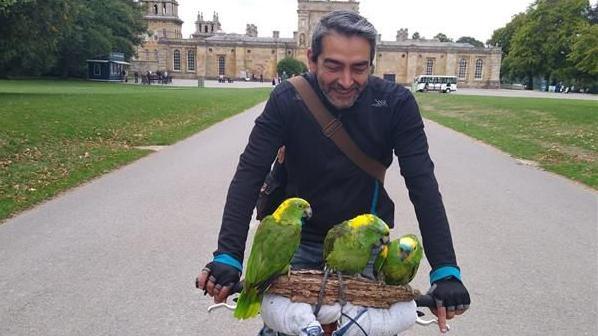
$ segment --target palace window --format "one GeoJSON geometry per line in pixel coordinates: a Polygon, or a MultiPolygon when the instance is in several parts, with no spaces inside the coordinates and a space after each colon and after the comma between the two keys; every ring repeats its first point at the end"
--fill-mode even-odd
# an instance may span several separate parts
{"type": "Polygon", "coordinates": [[[428,58],[426,64],[426,75],[431,75],[433,74],[434,58],[428,58]]]}
{"type": "Polygon", "coordinates": [[[218,71],[219,75],[225,75],[225,56],[222,56],[222,55],[218,57],[218,71]]]}
{"type": "Polygon", "coordinates": [[[156,5],[158,4],[154,5],[154,14],[157,15],[158,13],[158,5],[156,5]]]}
{"type": "Polygon", "coordinates": [[[94,63],[94,69],[93,71],[95,76],[99,76],[101,73],[101,66],[100,64],[94,63]]]}
{"type": "Polygon", "coordinates": [[[459,62],[458,78],[464,79],[465,78],[466,78],[467,65],[467,61],[465,58],[461,58],[459,62]]]}
{"type": "Polygon", "coordinates": [[[476,60],[475,75],[475,79],[482,79],[483,67],[483,61],[482,59],[478,59],[476,60]]]}
{"type": "Polygon", "coordinates": [[[191,50],[189,50],[187,55],[187,59],[188,65],[187,67],[188,71],[195,71],[195,55],[193,51],[191,50]]]}
{"type": "Polygon", "coordinates": [[[174,50],[173,65],[173,70],[178,71],[182,70],[181,69],[181,55],[179,50],[174,50]]]}
{"type": "Polygon", "coordinates": [[[162,14],[162,15],[166,15],[166,3],[163,3],[162,14]]]}

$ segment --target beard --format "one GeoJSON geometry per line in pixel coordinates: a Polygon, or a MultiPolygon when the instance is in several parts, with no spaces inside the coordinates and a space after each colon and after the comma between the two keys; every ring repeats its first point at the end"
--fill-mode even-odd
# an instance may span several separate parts
{"type": "Polygon", "coordinates": [[[367,82],[362,85],[355,83],[349,88],[345,88],[340,85],[336,81],[326,85],[322,79],[316,74],[317,81],[324,95],[328,101],[333,106],[338,109],[346,109],[352,107],[355,103],[361,93],[365,88],[367,82]]]}

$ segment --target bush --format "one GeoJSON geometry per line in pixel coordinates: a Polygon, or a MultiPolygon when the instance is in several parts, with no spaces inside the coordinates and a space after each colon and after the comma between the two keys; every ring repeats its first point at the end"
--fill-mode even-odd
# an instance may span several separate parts
{"type": "Polygon", "coordinates": [[[280,61],[277,65],[277,71],[281,76],[284,71],[290,78],[293,75],[297,75],[303,73],[307,71],[307,66],[303,63],[297,60],[290,57],[286,57],[280,61]]]}

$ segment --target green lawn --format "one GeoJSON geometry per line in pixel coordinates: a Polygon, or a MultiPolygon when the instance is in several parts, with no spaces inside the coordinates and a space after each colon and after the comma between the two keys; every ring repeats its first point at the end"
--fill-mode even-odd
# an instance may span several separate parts
{"type": "Polygon", "coordinates": [[[466,134],[492,145],[518,158],[534,161],[542,168],[584,183],[598,189],[598,101],[554,99],[520,98],[447,95],[428,93],[416,95],[422,114],[427,118],[466,134]]]}
{"type": "MultiPolygon", "coordinates": [[[[271,89],[211,89],[156,87],[72,81],[0,81],[0,220],[53,196],[60,192],[148,154],[146,150],[137,150],[134,146],[171,144],[213,124],[248,108],[267,98],[271,89]]],[[[466,96],[431,94],[416,94],[424,116],[497,147],[517,157],[537,162],[542,167],[598,189],[598,103],[594,101],[466,96]]]]}
{"type": "Polygon", "coordinates": [[[168,145],[187,137],[219,121],[242,111],[266,99],[272,89],[226,89],[153,87],[79,81],[0,81],[0,220],[53,196],[60,192],[148,154],[148,151],[133,148],[144,145],[168,145]]]}

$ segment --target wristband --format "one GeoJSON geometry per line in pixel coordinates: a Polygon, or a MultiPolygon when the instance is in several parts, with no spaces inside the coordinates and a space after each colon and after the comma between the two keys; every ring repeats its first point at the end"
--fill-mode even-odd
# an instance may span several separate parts
{"type": "Polygon", "coordinates": [[[454,266],[443,266],[431,272],[430,273],[430,283],[432,284],[437,281],[451,276],[454,277],[460,281],[461,281],[461,274],[459,268],[458,268],[454,266]]]}
{"type": "Polygon", "coordinates": [[[213,261],[216,262],[228,265],[236,269],[240,272],[242,272],[243,267],[241,263],[235,258],[228,254],[224,253],[218,255],[214,257],[213,261]]]}

